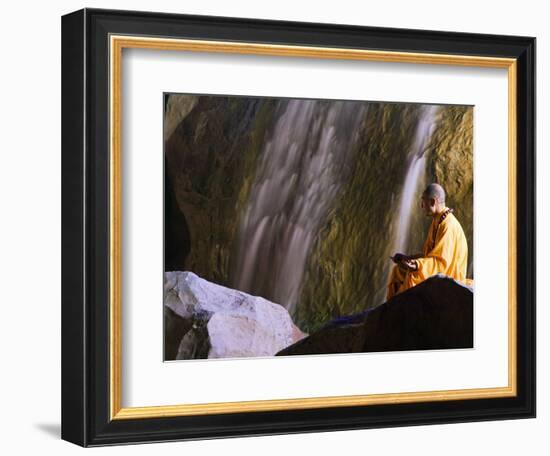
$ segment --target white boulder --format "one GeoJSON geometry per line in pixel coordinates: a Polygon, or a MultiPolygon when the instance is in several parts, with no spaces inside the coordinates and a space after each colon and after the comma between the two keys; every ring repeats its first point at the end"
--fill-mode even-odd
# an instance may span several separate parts
{"type": "Polygon", "coordinates": [[[213,283],[203,279],[191,272],[174,271],[165,273],[164,292],[164,305],[185,321],[190,329],[183,335],[175,359],[210,358],[253,357],[272,356],[306,336],[294,324],[286,309],[280,305],[259,297],[213,283]]]}

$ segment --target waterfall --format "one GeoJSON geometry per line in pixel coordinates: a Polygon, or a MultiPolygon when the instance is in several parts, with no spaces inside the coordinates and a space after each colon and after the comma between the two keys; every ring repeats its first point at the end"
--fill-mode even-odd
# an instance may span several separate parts
{"type": "Polygon", "coordinates": [[[435,118],[439,107],[430,105],[422,108],[413,143],[408,155],[409,159],[409,164],[400,199],[400,205],[397,214],[397,227],[392,250],[392,254],[397,252],[404,253],[415,253],[413,252],[407,252],[413,209],[418,207],[420,192],[425,185],[426,157],[424,153],[429,141],[435,127],[435,118]]]}
{"type": "Polygon", "coordinates": [[[257,170],[239,227],[235,262],[232,280],[234,286],[238,289],[265,297],[282,305],[292,311],[297,304],[309,254],[318,233],[353,166],[354,145],[359,137],[358,128],[366,113],[366,102],[301,100],[282,100],[278,105],[275,124],[268,140],[263,146],[257,170]]]}

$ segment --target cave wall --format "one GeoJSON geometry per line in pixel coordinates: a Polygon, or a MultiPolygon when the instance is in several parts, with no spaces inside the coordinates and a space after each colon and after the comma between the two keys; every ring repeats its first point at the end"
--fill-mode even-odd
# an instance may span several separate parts
{"type": "Polygon", "coordinates": [[[473,206],[473,196],[474,188],[473,175],[474,155],[473,144],[473,126],[474,108],[465,106],[450,106],[442,110],[437,129],[434,133],[429,148],[430,159],[428,170],[433,181],[440,183],[447,192],[447,206],[453,208],[454,214],[460,222],[464,230],[468,244],[469,256],[468,277],[473,277],[473,254],[474,250],[473,241],[473,219],[474,215],[473,206]]]}
{"type": "MultiPolygon", "coordinates": [[[[178,269],[192,271],[207,280],[228,286],[230,254],[242,205],[246,199],[254,173],[254,168],[262,146],[267,129],[271,123],[275,100],[243,97],[219,97],[184,95],[168,96],[165,122],[165,173],[171,183],[174,198],[189,230],[190,247],[178,269]]],[[[169,218],[165,218],[165,226],[169,227],[178,214],[173,211],[169,218]]],[[[174,264],[165,263],[165,271],[173,270],[174,264]]],[[[165,250],[165,258],[171,257],[171,253],[165,250]]]]}

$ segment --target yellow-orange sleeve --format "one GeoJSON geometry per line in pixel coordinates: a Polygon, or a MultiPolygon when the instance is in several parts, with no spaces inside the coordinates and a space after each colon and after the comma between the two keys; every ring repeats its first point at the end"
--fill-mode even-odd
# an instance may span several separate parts
{"type": "Polygon", "coordinates": [[[413,272],[410,278],[417,283],[426,279],[438,273],[446,271],[453,257],[454,247],[454,235],[453,231],[448,224],[444,223],[439,226],[434,247],[429,251],[426,256],[416,260],[418,266],[418,270],[413,272]]]}

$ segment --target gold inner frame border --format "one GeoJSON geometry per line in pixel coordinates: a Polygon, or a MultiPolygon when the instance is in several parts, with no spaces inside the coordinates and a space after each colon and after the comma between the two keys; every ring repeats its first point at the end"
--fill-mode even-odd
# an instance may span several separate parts
{"type": "Polygon", "coordinates": [[[203,415],[246,412],[272,411],[438,401],[512,397],[517,395],[517,277],[517,197],[516,193],[517,171],[516,159],[517,149],[517,59],[478,56],[369,50],[357,49],[200,40],[111,35],[109,45],[110,59],[109,118],[110,136],[110,290],[109,303],[110,329],[109,351],[110,355],[109,381],[110,387],[110,420],[203,415]],[[122,51],[129,48],[168,51],[185,51],[333,59],[479,67],[507,69],[508,79],[508,292],[508,386],[502,387],[415,392],[301,398],[141,407],[122,407],[122,254],[122,188],[121,137],[122,51]]]}

